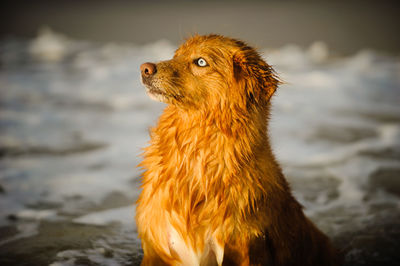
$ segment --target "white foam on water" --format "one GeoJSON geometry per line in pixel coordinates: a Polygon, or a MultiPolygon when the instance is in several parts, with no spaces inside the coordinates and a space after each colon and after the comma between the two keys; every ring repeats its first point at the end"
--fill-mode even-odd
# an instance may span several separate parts
{"type": "Polygon", "coordinates": [[[64,36],[60,34],[53,32],[49,27],[45,27],[40,29],[39,36],[35,39],[31,43],[29,47],[29,52],[36,58],[40,60],[51,62],[58,62],[62,60],[66,56],[68,52],[69,40],[64,36]]]}
{"type": "Polygon", "coordinates": [[[48,219],[52,218],[56,216],[56,211],[54,210],[37,210],[29,209],[25,209],[23,210],[22,210],[17,213],[17,217],[21,219],[38,220],[48,219]]]}
{"type": "Polygon", "coordinates": [[[73,222],[82,224],[103,225],[109,225],[114,223],[118,223],[127,227],[131,229],[135,228],[134,218],[135,214],[135,209],[133,205],[127,206],[96,212],[90,213],[74,219],[73,222]]]}

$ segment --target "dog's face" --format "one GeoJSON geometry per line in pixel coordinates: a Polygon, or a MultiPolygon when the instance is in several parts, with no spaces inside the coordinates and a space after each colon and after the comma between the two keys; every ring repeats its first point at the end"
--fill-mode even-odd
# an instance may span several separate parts
{"type": "Polygon", "coordinates": [[[269,65],[265,63],[255,50],[240,41],[216,35],[209,35],[205,36],[195,36],[191,38],[178,48],[173,59],[155,64],[151,63],[146,63],[141,66],[142,80],[147,89],[149,96],[153,99],[185,108],[192,108],[201,109],[216,106],[236,105],[244,107],[267,102],[275,91],[278,85],[278,81],[269,65]]]}

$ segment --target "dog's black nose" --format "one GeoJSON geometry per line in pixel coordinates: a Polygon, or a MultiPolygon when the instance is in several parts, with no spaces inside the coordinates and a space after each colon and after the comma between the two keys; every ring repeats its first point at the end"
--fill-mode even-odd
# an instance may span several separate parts
{"type": "Polygon", "coordinates": [[[140,67],[141,72],[142,76],[148,77],[155,74],[157,71],[156,65],[152,63],[148,62],[143,64],[140,67]]]}

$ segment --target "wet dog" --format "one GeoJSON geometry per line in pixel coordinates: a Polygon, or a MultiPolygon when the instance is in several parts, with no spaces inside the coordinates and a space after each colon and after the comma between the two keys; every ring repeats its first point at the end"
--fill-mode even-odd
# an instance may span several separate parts
{"type": "Polygon", "coordinates": [[[339,265],[337,253],[326,236],[315,227],[305,216],[301,206],[294,197],[271,150],[267,132],[271,98],[279,85],[279,81],[273,70],[254,49],[241,41],[217,35],[193,36],[180,46],[171,60],[141,65],[142,80],[151,98],[168,104],[160,118],[156,127],[152,129],[150,145],[146,148],[141,166],[144,170],[142,189],[137,205],[136,221],[144,253],[142,265],[282,265],[317,266],[339,265]]]}

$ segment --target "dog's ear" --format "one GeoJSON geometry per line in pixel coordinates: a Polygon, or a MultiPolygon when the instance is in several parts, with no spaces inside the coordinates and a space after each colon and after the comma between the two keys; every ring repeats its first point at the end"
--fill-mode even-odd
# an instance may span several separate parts
{"type": "Polygon", "coordinates": [[[268,102],[276,90],[280,82],[271,66],[269,66],[251,47],[244,47],[248,49],[242,49],[233,55],[233,65],[234,79],[242,93],[245,91],[248,104],[249,103],[262,103],[268,102]]]}

